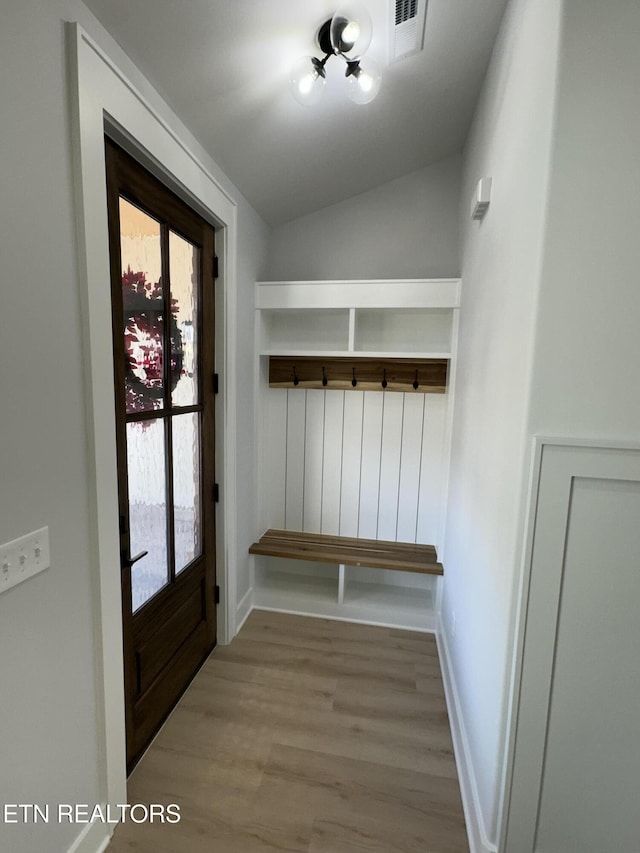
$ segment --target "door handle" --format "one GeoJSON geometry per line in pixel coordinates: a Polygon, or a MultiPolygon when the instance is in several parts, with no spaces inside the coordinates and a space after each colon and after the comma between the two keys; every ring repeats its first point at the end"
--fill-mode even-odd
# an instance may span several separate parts
{"type": "Polygon", "coordinates": [[[149,551],[145,550],[133,557],[130,557],[123,552],[121,552],[121,561],[123,567],[131,567],[135,563],[147,555],[149,551]]]}

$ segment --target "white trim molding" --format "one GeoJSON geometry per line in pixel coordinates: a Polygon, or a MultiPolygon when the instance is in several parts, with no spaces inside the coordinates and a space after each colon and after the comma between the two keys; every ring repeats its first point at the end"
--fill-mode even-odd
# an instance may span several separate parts
{"type": "Polygon", "coordinates": [[[254,592],[253,586],[251,586],[237,606],[236,611],[236,633],[239,632],[254,608],[253,602],[254,592]]]}
{"type": "Polygon", "coordinates": [[[329,305],[335,308],[344,307],[384,308],[401,307],[406,309],[435,307],[440,308],[456,308],[460,306],[460,279],[412,279],[394,280],[373,279],[363,280],[289,281],[285,282],[269,281],[256,282],[256,309],[282,308],[323,309],[329,305]]]}
{"type": "Polygon", "coordinates": [[[497,853],[497,846],[489,841],[483,817],[475,774],[458,691],[448,646],[445,627],[440,613],[438,613],[436,636],[455,757],[467,830],[470,853],[497,853]]]}
{"type": "MultiPolygon", "coordinates": [[[[233,568],[236,564],[236,324],[237,206],[201,155],[192,151],[189,133],[140,74],[136,86],[96,42],[76,23],[68,24],[74,165],[77,210],[78,250],[83,316],[87,413],[88,455],[92,481],[90,511],[92,527],[91,571],[94,583],[94,614],[96,629],[96,672],[100,766],[98,770],[101,796],[106,804],[126,803],[125,741],[117,495],[115,425],[113,393],[110,288],[104,145],[105,129],[216,226],[221,275],[216,288],[222,288],[222,311],[218,311],[216,335],[221,344],[216,355],[223,385],[217,414],[218,476],[223,496],[218,512],[218,581],[222,592],[218,616],[218,642],[229,643],[236,629],[236,582],[233,568]]],[[[88,849],[84,843],[77,850],[88,849]]]]}
{"type": "MultiPolygon", "coordinates": [[[[568,636],[566,622],[561,635],[560,626],[569,554],[573,553],[585,530],[575,518],[576,486],[582,483],[596,484],[598,489],[612,486],[638,487],[640,483],[640,446],[637,442],[549,437],[535,437],[534,442],[534,461],[530,489],[530,508],[518,607],[516,638],[511,689],[500,838],[500,853],[532,853],[536,850],[545,773],[551,755],[549,740],[554,691],[562,688],[562,681],[556,683],[559,638],[568,636]]],[[[616,529],[605,528],[616,541],[623,539],[625,529],[616,517],[616,529]]],[[[589,566],[580,563],[580,570],[587,578],[589,566]]],[[[615,726],[615,719],[608,719],[606,727],[615,726]]],[[[634,525],[627,520],[628,530],[634,525]]],[[[614,848],[622,849],[616,841],[614,848]]],[[[598,839],[598,849],[603,849],[598,839]]]]}
{"type": "MultiPolygon", "coordinates": [[[[101,822],[87,824],[69,849],[67,853],[103,853],[106,849],[111,839],[111,829],[105,824],[101,822]]],[[[105,804],[102,808],[106,809],[105,804]]]]}

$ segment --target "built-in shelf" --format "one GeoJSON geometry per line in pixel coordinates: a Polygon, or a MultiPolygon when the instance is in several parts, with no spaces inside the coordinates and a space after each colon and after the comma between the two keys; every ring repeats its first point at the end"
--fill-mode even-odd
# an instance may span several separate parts
{"type": "Polygon", "coordinates": [[[318,310],[282,309],[262,311],[260,315],[262,324],[261,335],[262,342],[261,351],[267,350],[280,354],[286,354],[290,352],[325,353],[334,352],[344,352],[348,351],[349,325],[349,310],[334,310],[330,309],[318,310]]]}
{"type": "Polygon", "coordinates": [[[354,349],[367,354],[378,352],[392,353],[396,354],[402,351],[416,355],[430,349],[447,353],[451,353],[452,313],[450,309],[427,308],[414,308],[412,309],[366,309],[354,310],[355,316],[354,349]]]}
{"type": "MultiPolygon", "coordinates": [[[[257,608],[398,627],[418,631],[434,631],[436,626],[435,599],[433,582],[435,578],[414,575],[410,577],[411,586],[378,582],[378,569],[370,569],[370,581],[356,580],[350,577],[351,568],[314,564],[311,570],[301,562],[297,564],[259,556],[256,561],[254,604],[257,608]]],[[[358,578],[368,571],[359,569],[358,578]]]]}
{"type": "Polygon", "coordinates": [[[426,351],[422,352],[400,351],[394,351],[391,357],[387,351],[341,350],[328,350],[292,349],[285,347],[278,347],[272,349],[268,348],[258,351],[260,356],[312,357],[343,358],[353,357],[386,359],[390,357],[400,359],[450,359],[452,354],[450,350],[444,351],[426,351]]]}
{"type": "Polygon", "coordinates": [[[340,310],[316,309],[303,310],[297,309],[271,309],[261,312],[260,351],[264,354],[293,354],[334,353],[342,355],[360,353],[364,356],[379,354],[404,354],[409,357],[431,352],[450,354],[452,337],[452,309],[416,308],[412,310],[372,309],[353,308],[340,310]]]}
{"type": "Polygon", "coordinates": [[[453,310],[459,305],[459,280],[422,281],[334,282],[261,282],[257,284],[256,303],[259,313],[258,352],[269,355],[311,355],[320,353],[336,356],[348,354],[380,357],[392,354],[398,357],[450,357],[453,329],[453,310]]]}
{"type": "MultiPolygon", "coordinates": [[[[456,279],[258,282],[256,288],[257,413],[256,440],[260,450],[258,522],[262,530],[274,528],[412,542],[439,542],[443,524],[454,383],[460,282],[456,279]],[[411,385],[382,389],[382,377],[359,383],[352,395],[349,377],[339,376],[322,386],[322,367],[329,379],[333,359],[337,371],[360,359],[399,366],[402,359],[414,362],[413,372],[422,361],[439,360],[445,364],[437,393],[416,393],[411,385]],[[275,380],[269,368],[277,360],[303,359],[315,374],[296,386],[285,376],[275,380]]],[[[256,607],[433,632],[441,593],[441,577],[365,566],[333,565],[257,554],[253,556],[254,578],[253,602],[256,607]]]]}

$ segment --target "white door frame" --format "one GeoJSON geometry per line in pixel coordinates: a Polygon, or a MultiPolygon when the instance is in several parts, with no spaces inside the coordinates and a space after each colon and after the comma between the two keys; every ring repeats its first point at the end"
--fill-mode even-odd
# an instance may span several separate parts
{"type": "Polygon", "coordinates": [[[105,130],[216,227],[217,252],[221,262],[216,298],[216,365],[223,381],[216,416],[216,446],[217,479],[224,486],[217,514],[217,582],[222,590],[218,617],[218,642],[227,643],[235,634],[235,577],[229,566],[235,565],[236,531],[236,469],[235,426],[237,205],[206,164],[206,155],[196,155],[181,138],[181,124],[141,75],[135,86],[103,50],[78,24],[68,24],[70,59],[74,168],[78,229],[78,254],[82,301],[87,412],[88,461],[91,474],[91,562],[94,608],[99,751],[102,759],[99,774],[100,793],[104,803],[126,803],[126,772],[120,571],[109,257],[104,146],[105,130]]]}

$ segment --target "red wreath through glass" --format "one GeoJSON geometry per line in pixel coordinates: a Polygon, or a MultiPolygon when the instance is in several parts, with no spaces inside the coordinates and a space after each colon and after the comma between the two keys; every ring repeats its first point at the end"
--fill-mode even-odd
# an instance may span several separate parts
{"type": "MultiPolygon", "coordinates": [[[[161,277],[156,283],[147,281],[144,271],[133,272],[129,266],[122,276],[124,327],[126,412],[131,413],[155,410],[161,407],[165,398],[164,377],[164,324],[165,304],[161,277]]],[[[183,371],[183,340],[176,318],[179,309],[177,300],[172,298],[169,323],[171,357],[169,375],[170,392],[174,390],[183,371]]]]}

